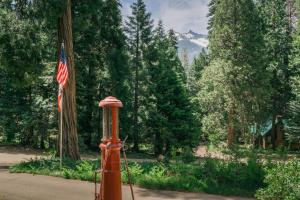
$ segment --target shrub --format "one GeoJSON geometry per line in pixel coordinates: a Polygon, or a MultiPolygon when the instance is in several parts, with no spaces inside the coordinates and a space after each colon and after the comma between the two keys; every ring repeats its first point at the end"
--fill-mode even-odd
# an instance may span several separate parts
{"type": "Polygon", "coordinates": [[[196,158],[192,149],[190,148],[184,148],[183,153],[182,151],[181,159],[182,161],[188,163],[193,162],[197,159],[196,158]]]}
{"type": "MultiPolygon", "coordinates": [[[[169,163],[155,162],[143,162],[139,163],[133,162],[129,162],[129,168],[133,184],[152,189],[161,189],[196,192],[205,192],[215,194],[231,195],[250,196],[254,196],[256,190],[263,186],[263,180],[264,172],[260,164],[255,158],[249,159],[247,163],[232,161],[224,161],[210,158],[206,158],[193,162],[188,163],[181,160],[175,161],[170,161],[169,163]]],[[[61,170],[58,159],[52,159],[48,160],[42,159],[40,160],[32,160],[28,162],[16,165],[10,168],[10,172],[23,172],[63,177],[69,179],[77,179],[93,181],[94,177],[94,172],[99,166],[99,160],[91,161],[72,161],[64,160],[64,164],[61,170]]],[[[124,163],[122,163],[122,181],[128,184],[128,175],[125,169],[124,163]]]]}
{"type": "MultiPolygon", "coordinates": [[[[135,163],[130,163],[128,167],[129,169],[131,179],[132,183],[136,183],[138,179],[142,174],[144,171],[141,166],[141,165],[137,164],[139,163],[133,162],[135,163]]],[[[122,165],[122,178],[123,182],[129,183],[128,182],[128,171],[127,173],[126,169],[124,165],[122,165]]]]}
{"type": "Polygon", "coordinates": [[[279,163],[275,164],[272,168],[268,167],[266,170],[267,174],[265,177],[264,182],[267,186],[264,188],[257,191],[256,196],[258,200],[300,200],[300,161],[293,160],[285,163],[279,163]]]}

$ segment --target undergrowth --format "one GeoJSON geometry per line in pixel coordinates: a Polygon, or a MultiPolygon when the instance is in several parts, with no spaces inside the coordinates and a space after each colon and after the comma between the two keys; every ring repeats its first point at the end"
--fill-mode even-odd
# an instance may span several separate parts
{"type": "MultiPolygon", "coordinates": [[[[179,160],[167,163],[149,162],[143,162],[139,163],[133,162],[129,162],[129,167],[133,183],[145,188],[170,190],[196,192],[204,192],[212,194],[250,196],[254,196],[256,190],[264,186],[263,180],[264,178],[264,171],[262,165],[252,158],[246,163],[234,161],[223,161],[210,158],[207,158],[188,163],[179,160]]],[[[51,158],[53,159],[47,159],[31,160],[11,167],[9,172],[18,173],[26,173],[37,174],[61,177],[69,179],[78,179],[88,181],[94,181],[94,171],[99,168],[100,160],[94,160],[93,161],[87,160],[74,162],[69,160],[64,160],[63,168],[59,168],[59,159],[51,158]]],[[[128,183],[128,176],[122,163],[122,182],[128,183]]],[[[99,180],[99,175],[97,179],[99,180]]]]}

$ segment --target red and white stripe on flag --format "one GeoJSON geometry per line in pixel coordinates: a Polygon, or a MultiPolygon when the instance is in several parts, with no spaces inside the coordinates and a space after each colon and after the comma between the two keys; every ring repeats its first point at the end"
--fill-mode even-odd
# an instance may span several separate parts
{"type": "Polygon", "coordinates": [[[62,104],[61,106],[61,101],[63,94],[63,90],[66,86],[68,79],[68,73],[67,62],[65,54],[64,47],[63,43],[62,42],[60,57],[58,67],[57,76],[57,80],[59,84],[58,101],[58,111],[61,112],[62,104]]]}

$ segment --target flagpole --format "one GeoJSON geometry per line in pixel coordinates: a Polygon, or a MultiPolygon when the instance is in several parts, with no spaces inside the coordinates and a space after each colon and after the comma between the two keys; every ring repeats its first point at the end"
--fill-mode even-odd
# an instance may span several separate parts
{"type": "Polygon", "coordinates": [[[60,134],[59,138],[60,138],[59,144],[60,164],[60,168],[62,168],[63,152],[63,91],[66,85],[68,79],[68,75],[67,62],[64,51],[64,41],[62,41],[60,55],[59,63],[58,65],[57,80],[59,84],[58,103],[59,103],[58,108],[60,112],[60,134]]]}
{"type": "Polygon", "coordinates": [[[60,168],[62,168],[62,146],[63,142],[62,141],[63,137],[62,137],[63,121],[63,93],[61,96],[61,105],[60,120],[60,168]]]}

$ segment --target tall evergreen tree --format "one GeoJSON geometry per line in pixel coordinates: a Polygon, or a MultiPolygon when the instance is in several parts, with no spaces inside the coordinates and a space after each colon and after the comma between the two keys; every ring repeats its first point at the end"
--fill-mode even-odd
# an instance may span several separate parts
{"type": "Polygon", "coordinates": [[[199,81],[201,77],[201,75],[205,67],[207,67],[209,64],[209,56],[207,52],[203,49],[201,53],[195,58],[194,59],[191,65],[188,75],[188,87],[190,94],[192,97],[196,95],[196,94],[199,90],[200,89],[197,84],[199,81]]]}
{"type": "MultiPolygon", "coordinates": [[[[262,55],[263,41],[261,29],[261,22],[256,8],[252,0],[230,0],[226,1],[218,1],[213,10],[213,18],[209,37],[210,43],[209,49],[211,58],[215,63],[205,69],[210,72],[212,68],[216,67],[225,79],[216,84],[212,81],[218,81],[210,76],[203,78],[201,82],[212,86],[210,87],[202,85],[203,89],[199,93],[201,98],[208,103],[207,106],[219,107],[216,105],[218,99],[208,99],[214,96],[209,94],[215,94],[222,91],[218,87],[224,87],[224,91],[228,91],[225,93],[220,93],[220,98],[223,109],[220,110],[207,107],[206,110],[215,110],[216,114],[220,115],[222,120],[223,125],[226,120],[228,133],[227,141],[229,146],[238,138],[238,135],[247,133],[248,127],[250,123],[258,122],[263,108],[268,98],[268,74],[265,68],[265,63],[261,56],[262,55]]],[[[203,118],[208,127],[211,122],[209,118],[203,118]]]]}
{"type": "Polygon", "coordinates": [[[181,53],[181,58],[183,67],[186,74],[188,74],[189,68],[190,67],[188,53],[187,47],[186,49],[185,47],[181,53]]]}
{"type": "MultiPolygon", "coordinates": [[[[209,56],[207,52],[203,49],[201,53],[195,58],[194,59],[189,70],[187,82],[189,95],[190,96],[193,108],[193,115],[197,124],[200,127],[197,129],[200,129],[201,123],[201,121],[203,117],[203,110],[201,105],[198,99],[197,94],[201,89],[199,82],[202,76],[202,74],[204,70],[209,64],[209,56]]],[[[205,135],[201,133],[202,139],[206,139],[207,135],[205,135]]],[[[200,131],[201,130],[197,131],[200,132],[200,131]]]]}
{"type": "Polygon", "coordinates": [[[126,21],[126,26],[125,30],[127,34],[127,38],[130,55],[130,64],[132,67],[132,82],[134,95],[133,104],[133,132],[134,150],[137,151],[139,150],[139,143],[140,125],[141,121],[144,117],[142,113],[145,113],[140,109],[141,105],[141,102],[145,101],[146,96],[144,96],[146,91],[146,84],[144,80],[146,80],[145,71],[146,70],[145,61],[150,58],[147,58],[150,43],[152,39],[151,34],[153,26],[153,22],[151,19],[151,15],[146,10],[145,4],[142,0],[138,0],[132,4],[132,15],[128,17],[128,21],[126,21]]]}
{"type": "Polygon", "coordinates": [[[11,1],[7,0],[0,3],[0,25],[1,29],[0,34],[0,52],[1,82],[2,94],[0,100],[1,108],[1,119],[0,126],[2,126],[7,135],[6,139],[10,142],[18,140],[25,145],[37,146],[35,127],[35,121],[37,121],[35,114],[34,105],[36,82],[38,82],[38,77],[42,72],[45,67],[43,63],[43,53],[45,53],[43,46],[46,44],[45,40],[45,36],[38,25],[40,21],[32,16],[34,12],[33,5],[26,1],[11,1]],[[13,120],[16,124],[12,124],[13,120]]]}
{"type": "Polygon", "coordinates": [[[130,80],[130,73],[128,59],[128,53],[126,47],[125,36],[123,30],[122,24],[121,5],[119,0],[114,0],[112,1],[106,1],[102,15],[102,25],[104,25],[101,30],[102,32],[102,38],[104,38],[105,49],[106,55],[105,59],[107,63],[108,70],[109,76],[109,81],[108,94],[114,95],[119,98],[123,102],[124,106],[120,114],[121,122],[120,127],[121,129],[120,134],[126,134],[130,131],[130,127],[129,112],[131,108],[131,100],[129,92],[130,80]]]}
{"type": "Polygon", "coordinates": [[[186,88],[187,82],[187,72],[190,66],[189,67],[189,62],[188,53],[186,50],[184,57],[185,62],[181,62],[181,61],[178,55],[178,38],[177,38],[174,30],[172,29],[170,29],[167,34],[167,39],[169,44],[171,57],[169,58],[171,59],[170,61],[174,62],[174,64],[173,66],[177,76],[181,79],[178,79],[183,83],[186,88]]]}
{"type": "Polygon", "coordinates": [[[220,0],[210,0],[209,5],[208,3],[209,11],[207,17],[209,18],[208,25],[208,30],[210,34],[214,21],[214,16],[216,9],[217,5],[220,0]]]}
{"type": "Polygon", "coordinates": [[[271,81],[270,83],[272,87],[271,93],[272,103],[271,110],[270,114],[272,115],[272,141],[273,149],[275,146],[275,129],[276,117],[279,115],[284,117],[287,113],[287,106],[291,96],[290,80],[289,59],[289,54],[290,56],[292,37],[291,39],[292,28],[290,20],[288,5],[288,1],[284,0],[271,0],[267,1],[261,1],[259,5],[261,16],[263,20],[263,27],[265,46],[265,53],[267,60],[268,69],[272,75],[271,81]]]}
{"type": "Polygon", "coordinates": [[[293,34],[293,41],[290,59],[290,69],[292,92],[292,101],[289,103],[288,112],[289,125],[287,131],[287,135],[290,142],[292,142],[299,143],[300,139],[300,90],[299,92],[300,84],[300,23],[299,19],[300,7],[300,1],[296,0],[295,4],[297,16],[298,16],[298,20],[296,25],[296,29],[294,33],[293,34]]]}
{"type": "Polygon", "coordinates": [[[152,59],[149,64],[149,97],[148,99],[149,103],[147,125],[149,134],[154,136],[154,151],[156,155],[164,153],[170,153],[171,148],[177,148],[185,145],[189,146],[196,141],[191,111],[191,106],[187,94],[185,84],[182,79],[182,75],[184,72],[180,61],[177,54],[177,49],[172,33],[167,36],[160,21],[155,32],[154,42],[151,54],[152,55],[152,59]]]}
{"type": "Polygon", "coordinates": [[[77,92],[78,114],[78,131],[86,147],[91,148],[97,148],[97,144],[99,140],[99,134],[101,133],[99,116],[100,114],[97,102],[101,99],[99,85],[103,83],[104,79],[101,71],[105,71],[104,59],[103,41],[101,33],[102,25],[100,27],[102,16],[102,12],[104,4],[102,0],[98,0],[96,1],[74,1],[74,45],[77,70],[77,92]]]}
{"type": "Polygon", "coordinates": [[[79,115],[79,128],[85,144],[90,148],[96,148],[99,141],[99,134],[102,129],[100,122],[101,115],[100,110],[97,105],[98,101],[106,96],[113,95],[117,97],[123,101],[125,110],[121,114],[121,127],[124,132],[128,132],[128,122],[126,109],[131,108],[127,105],[131,102],[128,99],[128,85],[129,73],[127,59],[125,38],[122,27],[122,19],[120,11],[120,4],[118,0],[106,1],[99,0],[97,1],[77,1],[75,4],[76,13],[75,20],[75,44],[79,70],[78,71],[78,101],[80,114],[79,115]]]}

